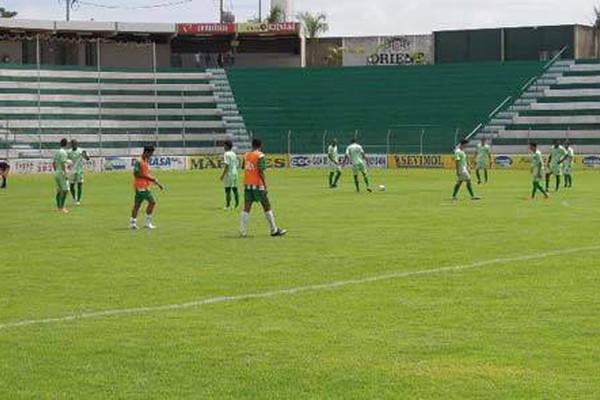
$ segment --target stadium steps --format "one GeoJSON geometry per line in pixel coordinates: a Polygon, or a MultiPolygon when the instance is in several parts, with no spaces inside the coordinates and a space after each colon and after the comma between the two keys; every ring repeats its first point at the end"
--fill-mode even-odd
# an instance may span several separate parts
{"type": "Polygon", "coordinates": [[[55,147],[59,137],[78,138],[87,148],[107,150],[111,155],[118,155],[119,147],[125,156],[132,146],[144,143],[152,143],[159,147],[158,152],[162,154],[192,154],[202,152],[214,153],[221,150],[215,148],[227,135],[226,111],[218,107],[215,85],[211,84],[212,74],[206,71],[160,71],[156,73],[146,70],[108,70],[99,72],[93,69],[49,68],[39,70],[29,66],[3,65],[0,69],[0,121],[9,133],[5,139],[5,145],[12,149],[9,156],[33,152],[55,147]]]}
{"type": "Polygon", "coordinates": [[[491,128],[483,128],[479,136],[493,132],[492,139],[495,153],[526,152],[528,140],[534,140],[543,145],[549,145],[555,140],[569,139],[580,153],[597,153],[600,149],[600,61],[590,61],[583,63],[578,61],[566,60],[557,62],[550,68],[507,109],[515,114],[509,119],[504,113],[500,113],[489,122],[491,128]]]}
{"type": "Polygon", "coordinates": [[[240,115],[233,92],[229,83],[226,71],[223,69],[208,69],[212,76],[211,82],[215,88],[215,93],[217,100],[217,104],[223,111],[223,119],[225,123],[227,135],[229,134],[234,144],[234,149],[238,152],[243,153],[250,150],[250,138],[245,125],[243,117],[240,115]]]}

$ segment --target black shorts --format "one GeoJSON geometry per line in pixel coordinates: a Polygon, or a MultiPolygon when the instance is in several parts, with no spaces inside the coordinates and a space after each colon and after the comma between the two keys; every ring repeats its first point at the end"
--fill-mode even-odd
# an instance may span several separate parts
{"type": "Polygon", "coordinates": [[[10,170],[10,166],[7,162],[1,161],[0,162],[0,172],[6,172],[10,170]]]}

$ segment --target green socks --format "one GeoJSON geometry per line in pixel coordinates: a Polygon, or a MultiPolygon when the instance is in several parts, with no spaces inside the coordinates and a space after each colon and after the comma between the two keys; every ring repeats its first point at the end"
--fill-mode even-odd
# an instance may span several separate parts
{"type": "Polygon", "coordinates": [[[359,183],[358,176],[356,175],[354,175],[354,182],[356,189],[357,193],[358,192],[360,191],[359,187],[359,183]]]}
{"type": "Polygon", "coordinates": [[[235,206],[236,207],[240,206],[239,205],[239,194],[238,189],[237,187],[233,187],[232,190],[234,196],[235,206]]]}
{"type": "Polygon", "coordinates": [[[329,186],[330,188],[334,186],[334,177],[335,173],[334,172],[330,172],[329,175],[329,186]]]}
{"type": "Polygon", "coordinates": [[[226,198],[226,207],[228,208],[230,207],[231,199],[231,188],[225,188],[226,198]]]}
{"type": "Polygon", "coordinates": [[[467,181],[467,189],[471,197],[475,197],[472,187],[472,185],[470,181],[467,181]]]}

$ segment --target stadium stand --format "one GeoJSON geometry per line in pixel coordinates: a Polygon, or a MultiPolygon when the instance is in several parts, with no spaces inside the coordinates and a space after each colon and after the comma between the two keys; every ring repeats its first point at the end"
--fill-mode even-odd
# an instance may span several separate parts
{"type": "Polygon", "coordinates": [[[600,152],[600,61],[570,61],[566,60],[557,62],[545,73],[503,113],[499,114],[495,121],[490,122],[492,129],[487,131],[493,134],[494,152],[499,153],[522,153],[526,151],[526,145],[529,140],[534,140],[548,148],[555,139],[569,139],[579,153],[591,154],[600,152]]]}
{"type": "Polygon", "coordinates": [[[432,66],[402,67],[377,67],[302,69],[229,69],[227,73],[238,106],[247,128],[252,135],[261,137],[270,152],[286,152],[291,147],[294,152],[322,152],[325,131],[343,140],[357,133],[368,151],[386,151],[386,133],[393,132],[391,151],[418,151],[419,135],[426,130],[424,153],[450,152],[457,137],[467,136],[480,122],[486,122],[489,112],[509,95],[518,95],[521,88],[528,80],[541,74],[545,64],[538,62],[508,62],[500,63],[448,64],[432,66]],[[290,146],[290,135],[294,141],[290,146]]]}
{"type": "Polygon", "coordinates": [[[150,143],[155,144],[162,155],[205,153],[220,151],[215,145],[229,137],[223,111],[217,104],[214,85],[210,83],[212,75],[204,71],[160,71],[155,74],[147,70],[104,70],[100,72],[93,69],[53,68],[44,67],[38,71],[35,66],[1,67],[0,72],[0,146],[7,148],[10,157],[48,157],[62,137],[75,138],[94,155],[128,155],[143,145],[150,143]]]}

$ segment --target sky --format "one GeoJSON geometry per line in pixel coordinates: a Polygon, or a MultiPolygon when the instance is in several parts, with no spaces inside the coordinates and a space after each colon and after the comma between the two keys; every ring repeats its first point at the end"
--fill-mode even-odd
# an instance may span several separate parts
{"type": "MultiPolygon", "coordinates": [[[[436,30],[475,28],[490,28],[502,26],[532,26],[566,24],[592,24],[594,0],[293,0],[294,12],[306,11],[326,13],[331,30],[324,36],[355,36],[429,33],[436,30]]],[[[72,12],[72,19],[81,20],[151,22],[216,22],[218,18],[218,0],[191,0],[183,4],[149,10],[95,8],[90,3],[112,6],[117,5],[132,7],[172,2],[184,2],[188,0],[79,0],[82,4],[72,12]]],[[[0,6],[19,12],[19,18],[61,20],[65,18],[65,0],[0,0],[0,6]]],[[[234,12],[239,23],[258,15],[258,0],[225,0],[225,8],[234,12]]],[[[264,10],[269,8],[270,0],[262,0],[264,10]]]]}

